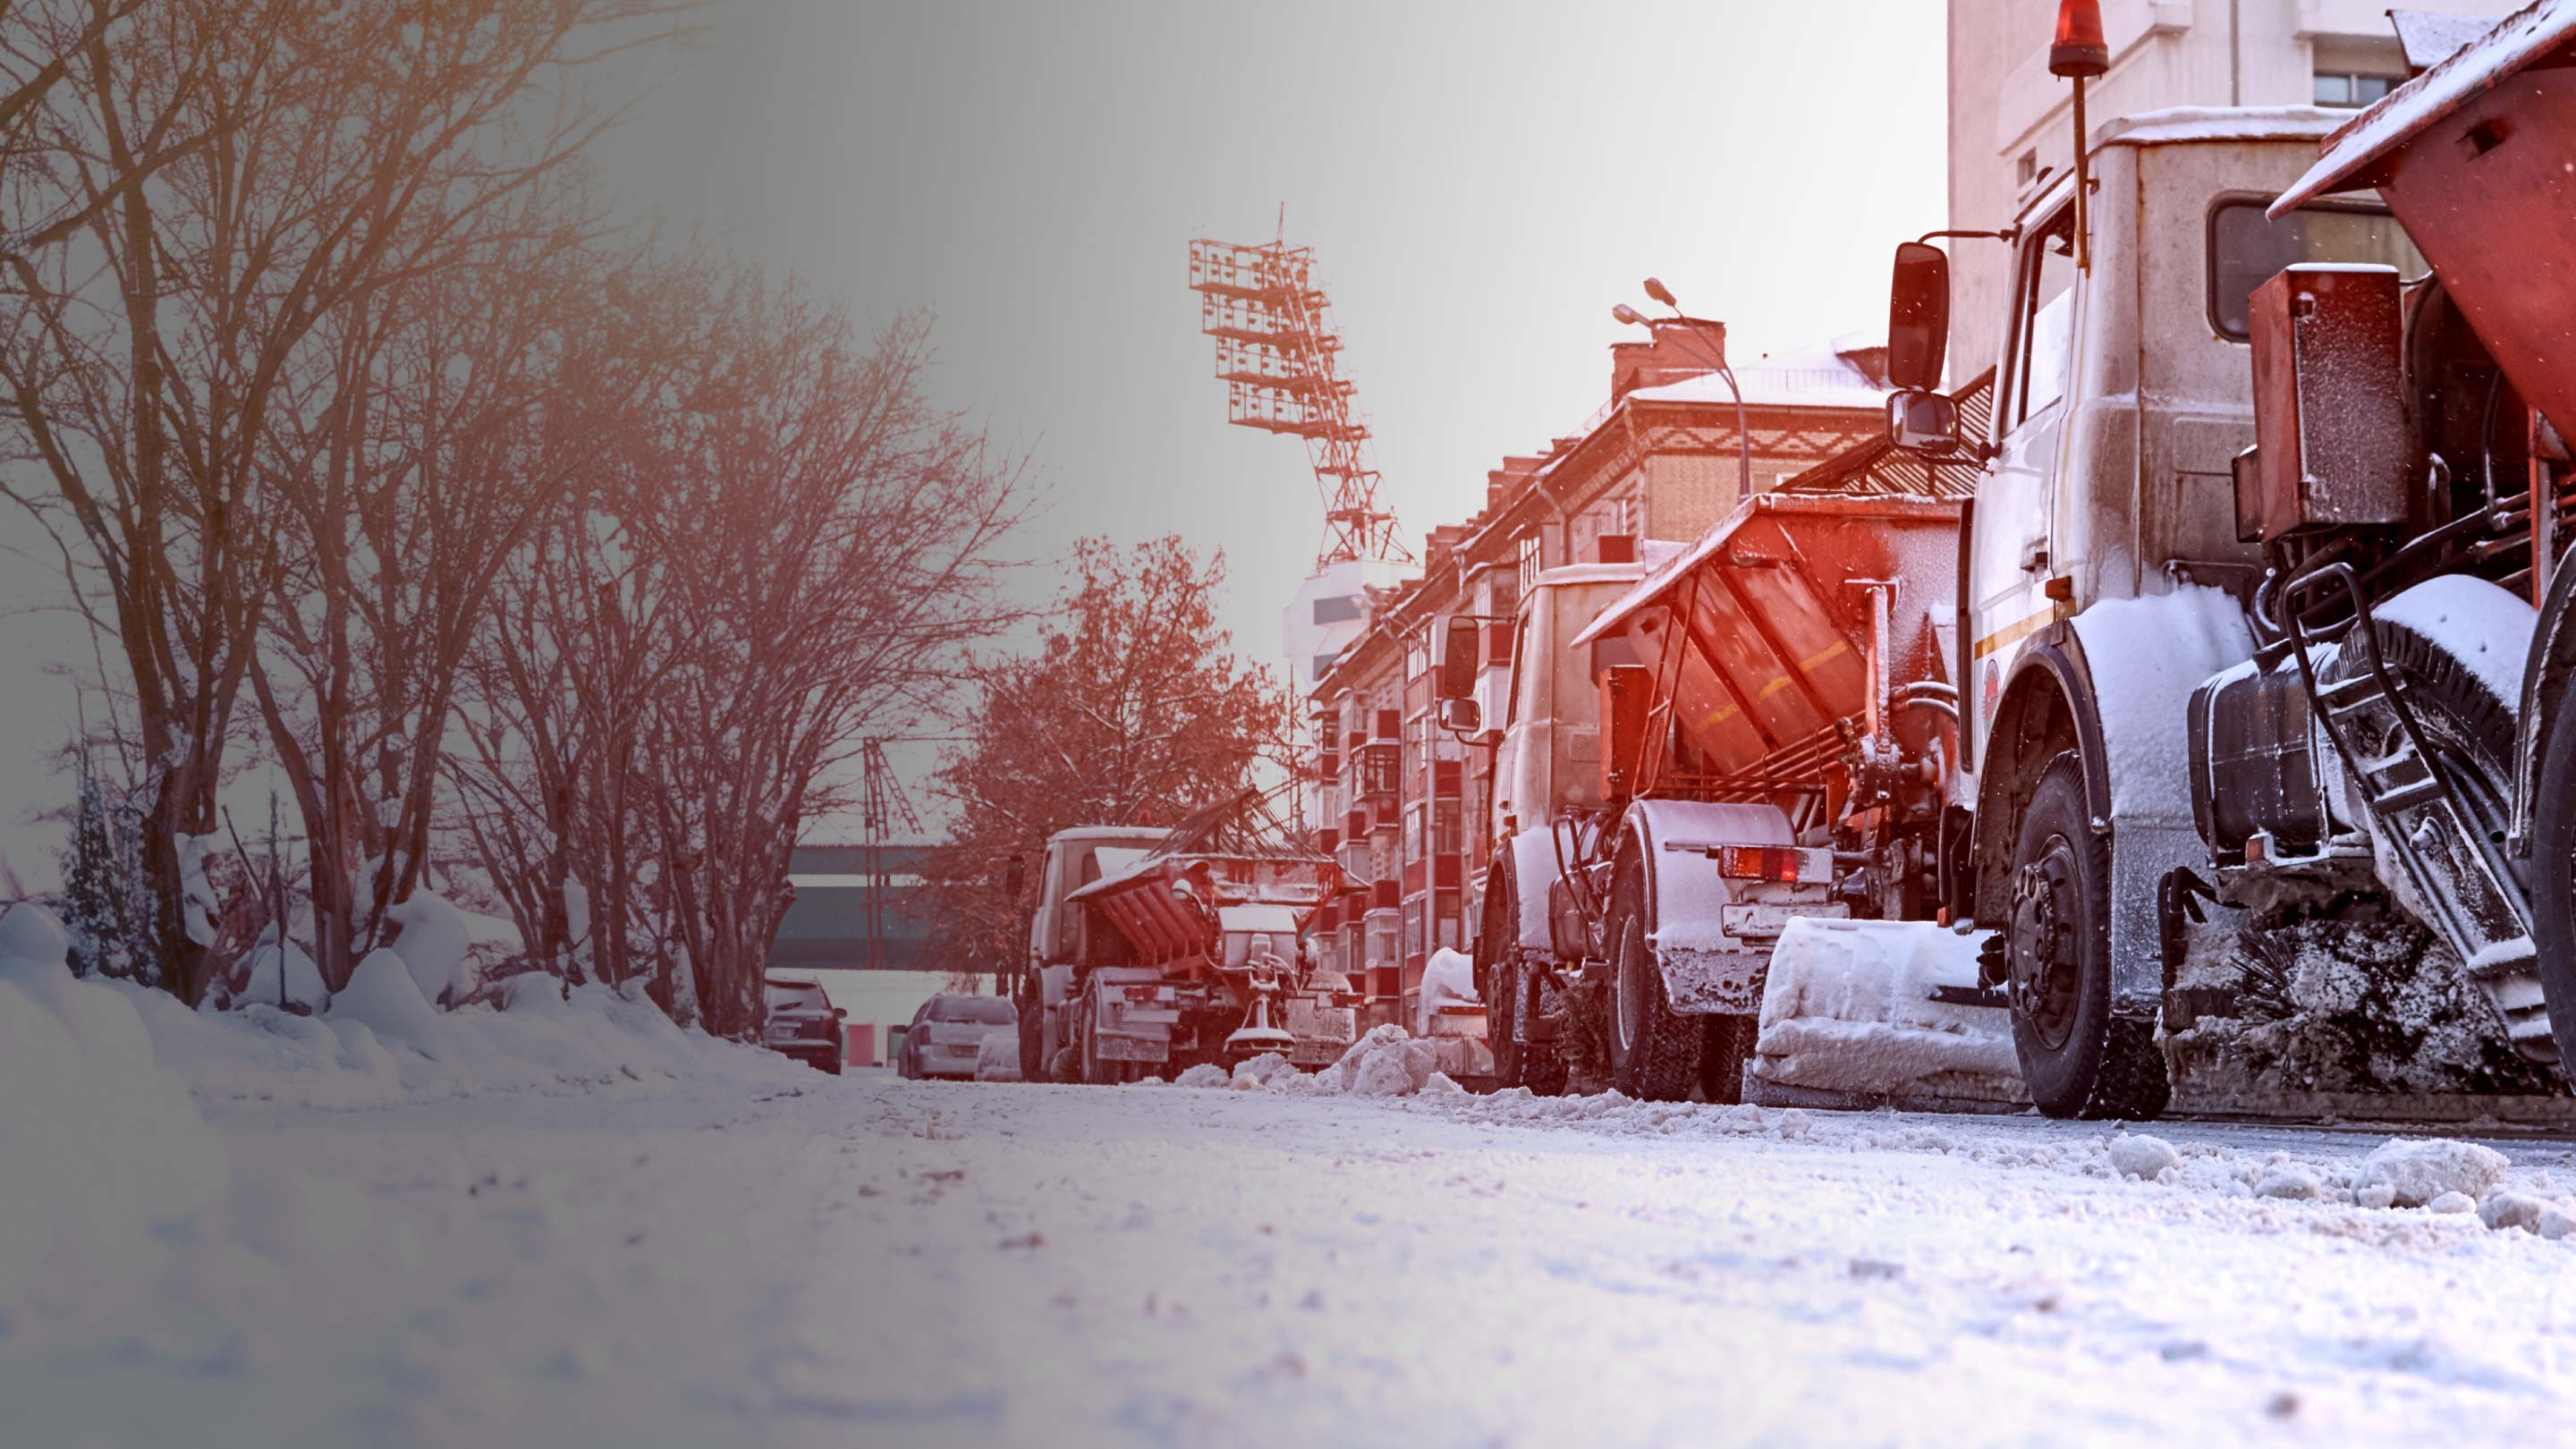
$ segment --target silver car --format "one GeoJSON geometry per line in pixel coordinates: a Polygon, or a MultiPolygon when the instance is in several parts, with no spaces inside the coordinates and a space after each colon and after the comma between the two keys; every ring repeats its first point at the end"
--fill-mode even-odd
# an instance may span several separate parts
{"type": "Polygon", "coordinates": [[[934,996],[919,1009],[906,1032],[896,1063],[900,1076],[917,1079],[931,1077],[974,1078],[982,1040],[997,1034],[1016,1041],[1018,1014],[1007,998],[950,993],[934,996]]]}

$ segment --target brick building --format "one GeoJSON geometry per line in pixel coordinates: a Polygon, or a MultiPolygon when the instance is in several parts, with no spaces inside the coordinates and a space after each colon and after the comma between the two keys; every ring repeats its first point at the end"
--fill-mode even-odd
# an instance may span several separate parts
{"type": "MultiPolygon", "coordinates": [[[[1491,843],[1483,838],[1489,756],[1437,726],[1429,642],[1436,620],[1462,612],[1487,619],[1483,696],[1488,722],[1499,722],[1515,611],[1523,588],[1542,570],[1628,552],[1639,538],[1690,542],[1734,508],[1741,486],[1735,397],[1701,359],[1706,343],[1679,323],[1662,323],[1649,341],[1614,344],[1608,400],[1576,431],[1533,455],[1509,457],[1488,474],[1485,506],[1464,522],[1430,531],[1420,579],[1365,594],[1366,625],[1320,674],[1310,698],[1317,750],[1318,844],[1368,889],[1328,910],[1318,928],[1326,957],[1364,991],[1380,1020],[1408,1014],[1430,951],[1467,945],[1471,896],[1491,843]]],[[[1754,492],[1768,491],[1883,432],[1884,346],[1845,338],[1835,343],[1737,366],[1754,492]]]]}

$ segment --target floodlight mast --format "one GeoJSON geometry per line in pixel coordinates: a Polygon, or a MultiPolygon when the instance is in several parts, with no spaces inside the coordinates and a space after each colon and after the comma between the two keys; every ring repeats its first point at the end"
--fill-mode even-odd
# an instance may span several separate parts
{"type": "Polygon", "coordinates": [[[1190,287],[1201,294],[1202,333],[1216,340],[1216,376],[1228,383],[1230,423],[1303,438],[1324,504],[1326,528],[1315,571],[1353,560],[1414,561],[1398,539],[1395,518],[1378,501],[1379,474],[1366,460],[1367,427],[1355,407],[1354,386],[1337,368],[1341,342],[1329,318],[1326,294],[1312,279],[1313,249],[1288,246],[1282,238],[1268,244],[1244,245],[1199,238],[1190,243],[1190,287]]]}

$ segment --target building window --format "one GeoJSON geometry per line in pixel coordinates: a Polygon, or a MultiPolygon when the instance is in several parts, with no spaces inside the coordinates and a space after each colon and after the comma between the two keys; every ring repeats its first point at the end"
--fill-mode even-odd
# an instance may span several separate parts
{"type": "Polygon", "coordinates": [[[1537,530],[1533,530],[1517,540],[1518,588],[1524,594],[1533,589],[1541,567],[1541,541],[1537,530]]]}
{"type": "Polygon", "coordinates": [[[1393,743],[1371,743],[1361,749],[1361,794],[1366,795],[1391,795],[1397,792],[1400,763],[1399,751],[1393,743]]]}
{"type": "Polygon", "coordinates": [[[1404,810],[1402,835],[1405,860],[1408,864],[1422,860],[1423,834],[1423,806],[1417,803],[1404,810]]]}
{"type": "Polygon", "coordinates": [[[1406,903],[1403,909],[1405,954],[1407,958],[1424,954],[1424,933],[1423,902],[1418,898],[1406,903]]]}
{"type": "Polygon", "coordinates": [[[1453,797],[1444,797],[1434,804],[1432,849],[1436,854],[1452,855],[1463,849],[1460,834],[1460,801],[1453,797]]]}
{"type": "Polygon", "coordinates": [[[2387,76],[2336,71],[2320,71],[2315,74],[2314,97],[2316,105],[2334,108],[2365,108],[2384,98],[2402,79],[2387,76]]]}
{"type": "Polygon", "coordinates": [[[1319,597],[1312,602],[1312,621],[1319,626],[1356,620],[1361,617],[1361,602],[1359,596],[1319,597]]]}

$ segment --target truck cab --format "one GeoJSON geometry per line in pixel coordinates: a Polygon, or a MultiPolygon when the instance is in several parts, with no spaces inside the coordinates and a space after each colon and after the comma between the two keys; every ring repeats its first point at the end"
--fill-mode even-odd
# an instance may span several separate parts
{"type": "Polygon", "coordinates": [[[1957,607],[1964,743],[1952,807],[1972,822],[1943,866],[1942,898],[1953,918],[1997,931],[1986,980],[2008,990],[2020,1067],[2038,1106],[2055,1115],[2154,1116],[2169,1099],[2168,989],[2207,966],[2196,944],[2347,916],[2367,897],[2424,921],[2479,970],[2518,1047],[2545,1032],[2503,866],[2466,812],[2497,790],[2474,763],[2511,704],[2448,654],[2457,643],[2425,620],[2510,605],[2505,544],[2447,561],[2455,541],[2512,531],[2508,504],[2460,473],[2522,475],[2523,445],[2479,426],[2476,398],[2497,393],[2495,366],[2446,312],[2425,260],[2386,205],[2369,196],[2309,196],[2277,208],[2349,115],[2306,108],[2162,111],[2114,119],[2082,139],[2087,166],[2037,196],[2003,236],[2013,255],[1990,432],[1957,439],[1935,394],[1947,321],[1945,259],[1924,242],[1900,247],[1892,305],[1890,441],[1936,455],[1982,459],[1957,607]],[[2312,361],[2345,379],[2341,392],[2286,406],[2312,361]],[[2440,602],[2406,589],[2453,570],[2440,602]],[[2351,604],[2321,594],[2336,579],[2350,582],[2351,604]]]}
{"type": "MultiPolygon", "coordinates": [[[[1602,804],[1598,669],[1592,650],[1575,651],[1571,642],[1604,609],[1634,587],[1647,573],[1647,562],[1577,564],[1544,571],[1523,594],[1514,628],[1510,670],[1494,713],[1501,725],[1489,802],[1488,837],[1500,848],[1523,830],[1544,824],[1559,810],[1597,808],[1602,804]]],[[[1650,557],[1669,556],[1672,545],[1649,544],[1650,557]]]]}
{"type": "Polygon", "coordinates": [[[1169,831],[1153,827],[1076,827],[1057,832],[1046,841],[1038,872],[1036,900],[1030,917],[1028,958],[1014,994],[1020,1009],[1023,1072],[1030,1081],[1051,1081],[1050,1065],[1069,1040],[1062,1017],[1074,985],[1074,966],[1090,958],[1088,914],[1066,899],[1074,891],[1133,865],[1169,837],[1169,831]]]}

